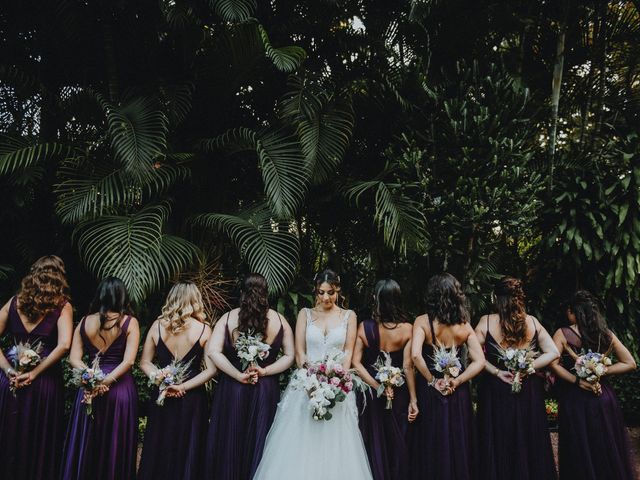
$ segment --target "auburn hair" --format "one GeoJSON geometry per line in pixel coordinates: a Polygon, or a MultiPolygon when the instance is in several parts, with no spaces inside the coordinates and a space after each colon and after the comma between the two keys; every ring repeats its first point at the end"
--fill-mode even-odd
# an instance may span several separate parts
{"type": "Polygon", "coordinates": [[[17,295],[17,308],[31,323],[35,323],[49,313],[60,308],[70,300],[69,290],[64,263],[60,257],[53,255],[48,255],[40,258],[32,265],[28,274],[22,279],[21,288],[17,295]]]}
{"type": "Polygon", "coordinates": [[[526,339],[527,327],[526,323],[525,298],[521,280],[513,277],[504,277],[495,284],[494,291],[500,326],[503,339],[506,344],[515,346],[519,345],[526,339]]]}

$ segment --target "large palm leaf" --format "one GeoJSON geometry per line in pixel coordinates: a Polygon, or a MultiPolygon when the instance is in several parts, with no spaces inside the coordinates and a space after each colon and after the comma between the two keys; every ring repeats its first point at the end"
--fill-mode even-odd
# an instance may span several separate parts
{"type": "Polygon", "coordinates": [[[346,189],[346,196],[360,206],[363,195],[369,192],[375,192],[375,209],[374,222],[383,233],[385,244],[390,248],[399,250],[402,254],[406,254],[407,245],[411,244],[419,247],[424,245],[427,239],[426,230],[426,219],[418,203],[405,195],[400,184],[394,183],[388,183],[381,179],[373,179],[375,180],[358,182],[351,185],[346,189]]]}
{"type": "Polygon", "coordinates": [[[6,135],[0,135],[0,175],[4,175],[11,174],[19,170],[25,170],[46,159],[53,156],[62,154],[69,150],[65,146],[54,143],[49,143],[39,144],[30,142],[29,139],[6,135]]]}
{"type": "Polygon", "coordinates": [[[258,25],[258,29],[264,45],[266,55],[273,63],[275,67],[284,72],[292,72],[299,68],[307,55],[304,49],[298,46],[288,46],[276,48],[270,42],[268,34],[262,25],[258,25]]]}
{"type": "Polygon", "coordinates": [[[299,257],[299,238],[291,232],[288,224],[274,222],[270,211],[266,205],[262,205],[238,216],[212,213],[197,215],[193,221],[194,225],[210,228],[220,231],[228,236],[252,271],[262,274],[267,279],[271,294],[279,294],[286,290],[293,278],[298,267],[299,257]]]}
{"type": "Polygon", "coordinates": [[[158,107],[154,99],[142,97],[120,106],[112,106],[103,101],[101,102],[106,109],[111,144],[115,157],[125,168],[129,173],[138,178],[146,178],[152,171],[154,162],[163,155],[166,148],[167,120],[165,115],[158,107]]]}
{"type": "Polygon", "coordinates": [[[224,20],[228,22],[238,22],[246,20],[253,16],[257,5],[256,0],[210,0],[210,5],[219,16],[224,20]]]}
{"type": "Polygon", "coordinates": [[[218,148],[227,148],[234,153],[245,150],[254,150],[258,157],[266,194],[273,213],[279,218],[289,218],[296,212],[303,200],[306,192],[309,176],[309,170],[296,139],[282,131],[267,131],[259,133],[247,128],[240,128],[231,130],[213,139],[202,141],[201,146],[206,150],[218,148]]]}
{"type": "Polygon", "coordinates": [[[134,214],[125,216],[106,215],[79,225],[76,231],[81,258],[90,270],[100,278],[110,275],[117,276],[125,282],[133,300],[140,302],[151,292],[159,287],[167,280],[188,266],[198,254],[198,248],[183,238],[163,234],[163,225],[170,211],[166,204],[148,206],[134,214]]]}

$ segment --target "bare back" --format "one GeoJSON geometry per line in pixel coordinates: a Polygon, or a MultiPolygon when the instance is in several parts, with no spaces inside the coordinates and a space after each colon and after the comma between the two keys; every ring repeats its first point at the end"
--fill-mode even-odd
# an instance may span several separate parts
{"type": "Polygon", "coordinates": [[[170,352],[177,358],[181,358],[185,357],[198,341],[202,347],[210,335],[206,334],[208,327],[204,323],[191,317],[187,321],[184,329],[177,333],[170,333],[165,327],[168,323],[158,321],[156,326],[161,340],[170,352]]]}
{"type": "MultiPolygon", "coordinates": [[[[380,349],[387,352],[394,352],[400,350],[402,350],[411,339],[412,335],[412,325],[406,321],[402,323],[394,324],[384,324],[378,323],[377,325],[380,341],[380,349]]],[[[358,335],[364,344],[369,347],[367,339],[364,331],[363,324],[360,324],[358,330],[358,335]]]]}
{"type": "Polygon", "coordinates": [[[490,333],[491,337],[501,346],[520,347],[526,347],[532,342],[537,330],[539,330],[536,319],[533,316],[526,314],[526,332],[525,337],[519,345],[503,345],[504,338],[500,323],[500,319],[498,314],[491,314],[483,317],[482,316],[477,329],[485,334],[480,336],[481,340],[486,341],[485,337],[487,332],[490,333]]]}
{"type": "MultiPolygon", "coordinates": [[[[283,324],[283,319],[276,311],[269,309],[267,316],[268,320],[264,342],[270,344],[274,341],[280,330],[283,324]]],[[[238,333],[236,330],[238,326],[238,316],[240,309],[238,308],[224,314],[218,321],[225,322],[229,331],[232,336],[233,341],[237,340],[238,333]]]]}

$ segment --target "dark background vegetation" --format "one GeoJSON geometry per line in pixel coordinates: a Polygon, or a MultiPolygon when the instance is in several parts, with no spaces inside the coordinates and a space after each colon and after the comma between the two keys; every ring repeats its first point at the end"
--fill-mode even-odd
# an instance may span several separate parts
{"type": "MultiPolygon", "coordinates": [[[[446,269],[463,281],[475,318],[490,310],[491,283],[504,273],[519,276],[527,282],[528,308],[552,331],[565,321],[561,303],[576,288],[587,288],[600,295],[611,326],[637,356],[640,254],[640,19],[638,2],[587,0],[528,1],[422,0],[390,2],[367,0],[273,0],[1,1],[0,14],[0,291],[8,299],[31,263],[39,256],[52,253],[62,256],[67,264],[78,319],[84,313],[98,278],[112,273],[127,281],[143,325],[155,318],[168,283],[178,277],[194,279],[205,291],[213,317],[234,298],[234,277],[255,270],[268,276],[275,304],[291,319],[309,301],[312,273],[327,265],[340,271],[349,304],[365,317],[375,279],[391,275],[402,284],[408,310],[419,314],[427,277],[446,269]]],[[[639,375],[625,377],[619,389],[628,415],[640,415],[639,375]]]]}

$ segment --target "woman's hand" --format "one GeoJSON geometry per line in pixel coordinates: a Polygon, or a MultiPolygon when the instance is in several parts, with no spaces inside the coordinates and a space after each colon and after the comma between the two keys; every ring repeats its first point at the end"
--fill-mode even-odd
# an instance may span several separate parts
{"type": "Polygon", "coordinates": [[[18,375],[11,379],[14,384],[16,388],[21,388],[30,385],[38,376],[32,372],[25,372],[25,373],[18,375]]]}
{"type": "Polygon", "coordinates": [[[167,398],[181,398],[185,396],[186,394],[186,390],[182,384],[178,385],[172,385],[168,386],[165,390],[167,398]]]}
{"type": "Polygon", "coordinates": [[[433,386],[441,395],[445,396],[449,394],[449,390],[448,383],[444,378],[438,378],[433,385],[433,386]]]}
{"type": "Polygon", "coordinates": [[[579,387],[584,390],[587,391],[591,392],[598,396],[602,393],[601,385],[598,383],[591,383],[585,380],[581,379],[578,384],[579,387]]]}
{"type": "Polygon", "coordinates": [[[244,384],[253,384],[257,383],[258,377],[257,373],[253,372],[245,371],[247,372],[241,372],[236,376],[236,380],[241,383],[244,384]]]}
{"type": "Polygon", "coordinates": [[[391,386],[386,386],[384,390],[384,394],[387,399],[392,400],[394,399],[394,388],[391,386]]]}
{"type": "Polygon", "coordinates": [[[267,376],[267,372],[266,368],[260,367],[259,365],[255,365],[251,367],[244,373],[254,374],[258,377],[262,377],[267,376]]]}
{"type": "Polygon", "coordinates": [[[457,378],[452,378],[447,381],[447,391],[449,395],[453,394],[459,385],[459,382],[457,378]]]}
{"type": "Polygon", "coordinates": [[[514,374],[508,371],[501,370],[500,369],[496,375],[497,379],[498,378],[502,381],[507,384],[512,385],[514,380],[514,374]]]}
{"type": "Polygon", "coordinates": [[[102,384],[97,386],[97,387],[90,391],[85,391],[83,397],[83,403],[89,403],[92,399],[103,395],[109,391],[109,386],[102,384]]]}
{"type": "Polygon", "coordinates": [[[410,423],[414,421],[417,417],[419,413],[419,410],[417,405],[417,401],[414,400],[409,403],[408,412],[408,420],[410,423]]]}

